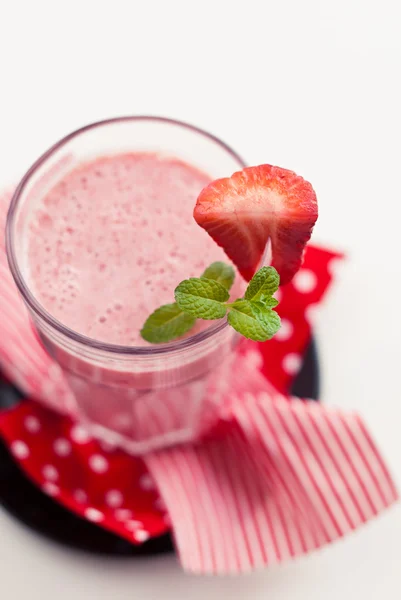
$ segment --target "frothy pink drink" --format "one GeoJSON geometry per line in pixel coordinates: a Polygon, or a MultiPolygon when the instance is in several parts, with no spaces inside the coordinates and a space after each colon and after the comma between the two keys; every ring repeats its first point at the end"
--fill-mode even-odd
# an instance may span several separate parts
{"type": "MultiPolygon", "coordinates": [[[[27,243],[27,273],[32,290],[45,309],[65,325],[77,332],[100,341],[122,345],[146,345],[139,332],[146,319],[157,307],[174,301],[174,289],[181,280],[194,276],[199,277],[208,265],[217,260],[229,262],[224,253],[194,221],[192,213],[198,193],[211,180],[209,176],[181,161],[152,154],[131,153],[102,158],[84,164],[67,174],[36,206],[29,225],[27,243]]],[[[197,331],[207,326],[206,322],[198,321],[197,331]]]]}
{"type": "MultiPolygon", "coordinates": [[[[24,261],[25,278],[34,297],[49,314],[71,330],[99,342],[145,348],[151,346],[141,338],[140,331],[146,319],[157,307],[174,301],[174,289],[180,281],[192,276],[200,276],[207,266],[218,260],[229,262],[224,253],[193,220],[193,209],[200,190],[210,181],[211,177],[180,160],[153,153],[124,153],[84,162],[65,175],[32,205],[26,227],[24,261]]],[[[168,353],[141,357],[137,362],[122,355],[117,358],[86,348],[75,348],[70,342],[43,327],[38,328],[45,345],[62,367],[73,393],[73,399],[67,408],[77,418],[86,422],[96,435],[112,440],[135,453],[196,437],[213,417],[213,406],[221,398],[229,377],[231,349],[235,335],[229,328],[185,351],[178,349],[168,353]]],[[[210,327],[211,322],[199,321],[187,337],[210,327]]],[[[233,293],[239,293],[239,276],[233,293]]]]}

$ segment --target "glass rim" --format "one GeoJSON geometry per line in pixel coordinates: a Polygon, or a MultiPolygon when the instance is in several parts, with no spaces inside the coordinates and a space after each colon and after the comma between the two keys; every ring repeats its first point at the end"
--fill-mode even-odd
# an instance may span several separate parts
{"type": "Polygon", "coordinates": [[[201,332],[181,340],[160,344],[156,346],[131,346],[106,343],[76,332],[51,315],[32,294],[20,270],[16,256],[14,236],[12,232],[17,208],[21,196],[30,179],[51,155],[76,137],[90,130],[110,124],[138,121],[158,122],[173,125],[190,130],[208,139],[218,145],[236,160],[241,168],[246,167],[246,163],[231,147],[214,135],[198,127],[182,121],[165,117],[146,115],[134,115],[130,116],[115,117],[94,122],[75,130],[62,138],[54,144],[37,159],[27,171],[18,184],[13,194],[8,211],[6,223],[6,252],[10,270],[18,289],[24,300],[33,313],[56,331],[72,341],[93,349],[118,355],[145,356],[154,356],[187,349],[194,347],[226,329],[228,324],[226,319],[210,326],[201,332]]]}

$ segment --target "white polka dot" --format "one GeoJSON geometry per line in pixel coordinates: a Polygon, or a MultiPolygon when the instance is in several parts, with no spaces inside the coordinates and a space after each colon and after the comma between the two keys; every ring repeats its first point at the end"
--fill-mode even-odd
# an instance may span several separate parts
{"type": "Polygon", "coordinates": [[[302,363],[302,359],[300,355],[295,353],[290,353],[285,356],[283,360],[283,368],[287,374],[292,375],[297,374],[301,367],[302,363]]]}
{"type": "Polygon", "coordinates": [[[311,326],[315,325],[318,319],[320,310],[319,309],[319,305],[315,304],[311,304],[306,308],[305,313],[305,317],[308,322],[311,326]]]}
{"type": "Polygon", "coordinates": [[[68,456],[71,452],[71,444],[67,439],[63,438],[59,438],[54,441],[53,447],[55,452],[58,456],[63,457],[68,456]]]}
{"type": "Polygon", "coordinates": [[[52,465],[45,465],[42,470],[42,473],[44,477],[50,481],[57,481],[57,480],[59,476],[57,469],[52,465]]]}
{"type": "Polygon", "coordinates": [[[46,481],[42,487],[43,492],[50,496],[56,496],[59,492],[59,487],[53,483],[49,481],[47,483],[46,481]]]}
{"type": "Polygon", "coordinates": [[[78,503],[83,504],[87,503],[88,499],[88,495],[87,494],[84,490],[80,489],[76,489],[73,494],[75,499],[78,503]]]}
{"type": "Polygon", "coordinates": [[[98,522],[103,521],[104,517],[103,513],[98,510],[94,508],[87,508],[84,513],[86,518],[91,521],[94,522],[98,522]]]}
{"type": "Polygon", "coordinates": [[[143,542],[147,541],[150,537],[150,533],[142,529],[141,529],[134,531],[134,538],[139,542],[143,542]]]}
{"type": "Polygon", "coordinates": [[[293,283],[297,290],[302,293],[308,293],[314,290],[317,284],[317,278],[316,274],[312,271],[308,269],[302,269],[294,276],[293,283]]]}
{"type": "Polygon", "coordinates": [[[343,268],[344,264],[342,259],[338,257],[333,257],[328,263],[328,270],[331,276],[335,279],[340,275],[343,268]]]}
{"type": "Polygon", "coordinates": [[[89,465],[92,470],[97,473],[105,473],[108,469],[108,462],[104,456],[97,454],[93,454],[89,459],[89,465]]]}
{"type": "Polygon", "coordinates": [[[282,318],[284,319],[281,319],[281,326],[277,333],[276,333],[274,337],[276,340],[283,341],[287,341],[293,334],[294,328],[291,322],[287,319],[282,318]]]}
{"type": "Polygon", "coordinates": [[[148,474],[143,474],[139,479],[139,486],[144,490],[149,491],[155,489],[155,485],[153,480],[151,476],[148,474]]]}
{"type": "Polygon", "coordinates": [[[90,441],[90,436],[88,432],[80,425],[75,425],[71,430],[70,435],[72,440],[77,443],[80,444],[86,443],[90,441]]]}
{"type": "Polygon", "coordinates": [[[122,493],[118,490],[110,490],[106,493],[105,497],[105,501],[108,506],[112,508],[117,508],[121,506],[123,502],[123,497],[122,493]]]}
{"type": "Polygon", "coordinates": [[[127,509],[117,509],[115,512],[115,518],[120,521],[126,521],[132,518],[133,514],[131,510],[127,509]]]}
{"type": "Polygon", "coordinates": [[[143,523],[137,520],[130,520],[125,523],[125,527],[129,530],[131,531],[135,531],[143,527],[143,523]]]}
{"type": "Polygon", "coordinates": [[[11,443],[11,451],[14,456],[19,459],[26,459],[29,455],[30,454],[29,449],[26,443],[20,440],[17,440],[11,443]]]}
{"type": "Polygon", "coordinates": [[[40,429],[41,427],[39,419],[37,417],[30,415],[32,416],[27,416],[24,421],[24,424],[27,430],[31,433],[37,433],[40,429]]]}

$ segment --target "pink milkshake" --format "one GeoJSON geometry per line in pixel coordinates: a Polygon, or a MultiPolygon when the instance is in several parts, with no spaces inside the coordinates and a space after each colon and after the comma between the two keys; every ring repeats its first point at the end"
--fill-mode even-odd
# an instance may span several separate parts
{"type": "MultiPolygon", "coordinates": [[[[141,337],[139,332],[148,316],[159,306],[174,301],[174,288],[184,279],[202,274],[206,267],[216,260],[229,261],[223,252],[195,222],[192,213],[198,193],[210,181],[210,177],[181,161],[153,154],[136,154],[132,153],[100,158],[82,165],[65,175],[34,208],[28,229],[27,250],[27,278],[32,291],[46,310],[66,326],[86,336],[108,343],[137,346],[148,344],[141,337]]],[[[195,332],[209,325],[203,321],[199,321],[195,332]]]]}
{"type": "MultiPolygon", "coordinates": [[[[238,158],[216,140],[187,126],[167,121],[143,118],[112,121],[99,124],[66,138],[35,165],[25,178],[13,201],[9,227],[10,264],[17,282],[30,310],[42,341],[61,366],[72,391],[71,402],[59,408],[86,422],[93,433],[136,453],[194,438],[208,425],[227,383],[235,335],[223,322],[199,321],[184,339],[164,345],[150,345],[141,338],[140,331],[146,319],[157,307],[174,301],[174,289],[182,279],[199,275],[214,261],[230,262],[224,253],[194,221],[193,210],[199,191],[213,179],[243,166],[238,158]],[[130,130],[129,143],[101,143],[97,151],[88,151],[87,137],[107,134],[109,139],[114,127],[121,138],[122,128],[130,130]],[[77,142],[84,145],[85,151],[78,150],[77,142]]],[[[233,294],[240,295],[241,278],[237,275],[233,294]]]]}

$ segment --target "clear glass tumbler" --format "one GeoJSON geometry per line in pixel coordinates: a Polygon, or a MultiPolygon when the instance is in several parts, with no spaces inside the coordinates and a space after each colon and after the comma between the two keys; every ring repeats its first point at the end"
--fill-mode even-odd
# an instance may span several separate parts
{"type": "Polygon", "coordinates": [[[119,445],[135,455],[169,445],[195,439],[209,423],[215,413],[214,406],[220,401],[230,373],[236,336],[225,320],[214,323],[204,330],[191,337],[163,345],[137,347],[103,343],[85,336],[65,326],[45,310],[35,297],[28,283],[26,261],[26,232],[34,205],[69,171],[82,162],[102,156],[126,152],[156,152],[176,157],[209,174],[212,179],[228,175],[245,166],[241,158],[220,140],[201,130],[183,123],[167,119],[143,116],[112,119],[86,126],[62,139],[37,160],[21,181],[13,196],[7,222],[7,254],[13,277],[28,308],[35,327],[45,347],[61,367],[73,394],[71,405],[59,408],[86,424],[93,435],[119,445]]]}

